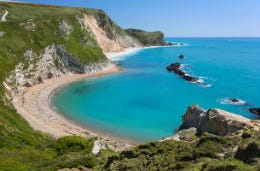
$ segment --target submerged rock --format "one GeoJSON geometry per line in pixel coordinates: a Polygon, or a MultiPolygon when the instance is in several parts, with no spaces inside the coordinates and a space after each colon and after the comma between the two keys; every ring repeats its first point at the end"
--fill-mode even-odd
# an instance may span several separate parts
{"type": "Polygon", "coordinates": [[[182,118],[183,122],[179,129],[180,130],[186,129],[194,127],[196,128],[199,134],[201,134],[204,132],[208,132],[216,135],[223,136],[227,136],[235,134],[247,127],[250,127],[250,120],[241,116],[234,114],[218,109],[210,109],[206,111],[202,109],[198,106],[197,105],[193,105],[188,108],[186,112],[183,116],[182,118]]]}
{"type": "Polygon", "coordinates": [[[250,108],[249,111],[260,116],[260,108],[250,108]]]}

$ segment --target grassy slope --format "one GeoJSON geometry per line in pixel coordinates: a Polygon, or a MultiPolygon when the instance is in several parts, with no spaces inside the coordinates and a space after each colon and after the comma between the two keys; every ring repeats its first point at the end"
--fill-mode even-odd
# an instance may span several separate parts
{"type": "Polygon", "coordinates": [[[128,34],[134,37],[136,37],[136,39],[144,45],[147,46],[158,45],[156,46],[165,45],[164,37],[163,33],[158,31],[154,32],[148,32],[140,30],[134,29],[128,29],[126,30],[125,30],[128,34]]]}
{"type": "MultiPolygon", "coordinates": [[[[22,54],[28,49],[32,49],[39,55],[45,47],[53,43],[57,43],[65,45],[66,49],[85,64],[91,63],[106,59],[101,50],[89,33],[80,29],[80,26],[76,23],[75,16],[81,16],[82,9],[35,5],[24,4],[4,3],[0,3],[0,11],[6,8],[9,12],[7,18],[7,22],[0,23],[0,31],[5,32],[4,36],[0,37],[0,97],[1,97],[0,104],[0,170],[4,169],[13,170],[47,170],[55,170],[66,166],[75,167],[80,163],[83,165],[93,165],[84,160],[90,157],[93,163],[99,163],[99,160],[90,153],[80,149],[76,150],[78,152],[66,152],[63,154],[57,152],[51,145],[56,141],[47,135],[33,130],[29,125],[12,107],[4,105],[3,98],[5,90],[2,83],[10,71],[14,70],[15,65],[19,62],[23,61],[22,54]],[[64,20],[75,28],[67,40],[64,39],[57,33],[58,27],[58,22],[64,20]],[[34,19],[32,20],[37,26],[36,31],[27,31],[20,23],[26,23],[30,19],[34,19]],[[82,37],[87,37],[88,40],[93,42],[92,46],[82,45],[82,37]]],[[[108,154],[111,152],[105,151],[104,154],[108,154]]]]}
{"type": "Polygon", "coordinates": [[[248,136],[240,135],[226,138],[213,135],[206,133],[199,137],[194,137],[194,136],[182,141],[175,141],[169,140],[162,142],[153,142],[139,146],[127,151],[122,152],[120,155],[110,158],[109,162],[106,166],[106,169],[111,170],[195,170],[193,171],[200,170],[241,170],[245,171],[258,170],[260,167],[257,165],[255,160],[260,157],[259,151],[260,139],[260,134],[256,132],[246,130],[248,136]],[[238,146],[242,149],[240,153],[235,152],[231,150],[238,146]],[[237,160],[243,158],[247,158],[247,164],[239,160],[237,160]],[[252,148],[251,142],[258,144],[252,148]]]}
{"type": "MultiPolygon", "coordinates": [[[[123,169],[127,168],[131,170],[147,169],[152,170],[160,169],[165,170],[169,169],[198,170],[203,168],[211,170],[235,168],[241,170],[255,170],[257,166],[245,164],[241,161],[234,159],[234,153],[227,153],[225,159],[219,158],[217,154],[222,153],[230,146],[240,145],[241,151],[236,157],[240,159],[252,164],[253,163],[246,161],[251,157],[247,155],[248,143],[259,141],[259,135],[249,133],[249,138],[235,137],[227,139],[206,134],[202,137],[196,137],[190,140],[179,142],[170,141],[149,143],[118,154],[108,150],[103,150],[98,156],[94,156],[89,152],[93,145],[93,139],[85,140],[79,137],[68,137],[56,140],[40,132],[34,131],[24,119],[11,107],[5,106],[0,100],[0,170],[55,170],[59,168],[83,166],[99,170],[105,165],[104,169],[123,169]],[[113,155],[107,163],[107,158],[113,155]]],[[[27,48],[31,48],[38,53],[42,52],[43,48],[51,43],[55,42],[64,44],[69,51],[85,64],[99,60],[105,59],[99,47],[82,46],[81,41],[83,35],[93,41],[89,34],[81,30],[75,22],[75,15],[81,16],[82,11],[95,14],[100,17],[101,13],[97,14],[93,10],[47,6],[43,6],[23,4],[0,3],[0,11],[5,8],[10,12],[5,23],[0,23],[0,31],[4,31],[5,35],[0,38],[0,82],[2,82],[7,74],[12,70],[17,63],[23,60],[21,56],[27,48]],[[69,39],[65,40],[56,34],[54,30],[57,30],[58,24],[57,20],[65,20],[75,28],[69,39]],[[21,22],[27,22],[29,19],[33,19],[38,29],[34,32],[26,32],[20,25],[21,22]]],[[[4,95],[4,89],[1,83],[0,96],[4,95]]],[[[250,158],[255,158],[255,155],[250,158]]]]}

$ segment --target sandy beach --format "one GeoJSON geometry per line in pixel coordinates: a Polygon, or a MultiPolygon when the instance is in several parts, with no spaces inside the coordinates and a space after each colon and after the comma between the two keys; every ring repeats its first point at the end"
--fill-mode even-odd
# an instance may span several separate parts
{"type": "MultiPolygon", "coordinates": [[[[61,114],[54,110],[50,102],[50,98],[54,92],[58,89],[71,83],[77,81],[91,77],[99,76],[107,74],[110,74],[122,71],[122,69],[117,67],[108,69],[92,74],[73,74],[50,79],[44,81],[44,83],[38,84],[32,87],[28,87],[23,90],[21,94],[16,96],[13,100],[13,104],[19,114],[23,116],[35,130],[41,131],[49,134],[57,138],[64,136],[76,135],[88,138],[93,137],[97,137],[101,141],[109,145],[110,148],[116,151],[120,151],[126,149],[135,145],[133,142],[115,137],[109,136],[91,129],[92,128],[87,128],[73,121],[68,119],[61,114]]],[[[113,60],[113,59],[130,53],[134,53],[142,49],[142,47],[137,48],[128,48],[123,50],[119,52],[113,52],[104,54],[110,59],[113,60]]],[[[157,48],[155,46],[148,48],[157,48]]]]}
{"type": "Polygon", "coordinates": [[[23,90],[22,94],[14,98],[13,103],[18,113],[22,115],[29,123],[34,129],[47,133],[57,138],[64,136],[76,135],[88,138],[92,137],[96,137],[102,142],[107,144],[112,149],[116,151],[120,151],[130,147],[134,145],[134,144],[125,140],[119,139],[115,137],[108,136],[103,134],[82,126],[66,118],[62,115],[53,110],[50,103],[50,97],[57,89],[76,81],[89,78],[90,77],[98,76],[120,72],[122,69],[114,67],[94,74],[74,74],[46,80],[42,84],[38,84],[32,87],[26,88],[23,90]]]}

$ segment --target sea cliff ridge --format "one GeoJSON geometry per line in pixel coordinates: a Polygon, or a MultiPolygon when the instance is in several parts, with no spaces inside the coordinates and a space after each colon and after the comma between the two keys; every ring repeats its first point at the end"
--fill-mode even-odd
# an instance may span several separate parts
{"type": "Polygon", "coordinates": [[[250,120],[234,114],[218,109],[210,109],[206,111],[196,105],[189,107],[183,117],[183,122],[176,134],[171,137],[158,141],[137,145],[88,130],[52,112],[49,105],[49,95],[56,89],[73,81],[103,74],[109,74],[122,70],[104,54],[125,51],[129,49],[151,46],[164,46],[169,44],[164,41],[164,35],[160,32],[148,32],[132,29],[124,30],[113,21],[101,10],[82,8],[73,8],[45,5],[0,2],[0,83],[0,167],[9,170],[55,170],[67,168],[77,170],[173,170],[259,170],[260,144],[259,120],[250,120]]]}

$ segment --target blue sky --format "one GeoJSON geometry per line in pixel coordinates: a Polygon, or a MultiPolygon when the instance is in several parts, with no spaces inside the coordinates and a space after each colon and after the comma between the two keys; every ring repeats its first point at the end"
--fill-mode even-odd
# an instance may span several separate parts
{"type": "Polygon", "coordinates": [[[260,37],[260,0],[182,0],[24,0],[28,2],[53,4],[60,5],[89,7],[102,9],[107,12],[114,21],[124,28],[137,28],[151,31],[154,30],[160,30],[164,32],[166,36],[183,37],[181,36],[187,37],[191,36],[196,37],[235,37],[240,36],[247,37],[251,37],[255,36],[260,37]]]}

